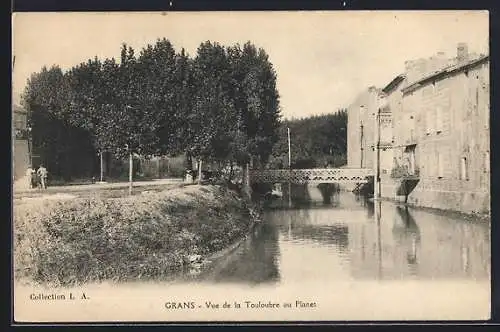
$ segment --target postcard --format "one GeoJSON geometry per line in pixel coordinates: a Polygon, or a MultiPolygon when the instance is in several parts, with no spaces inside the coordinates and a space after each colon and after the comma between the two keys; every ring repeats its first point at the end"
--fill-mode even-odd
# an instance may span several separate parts
{"type": "Polygon", "coordinates": [[[257,11],[251,12],[28,12],[13,13],[12,91],[13,193],[13,303],[15,323],[204,322],[484,320],[490,319],[491,285],[489,12],[483,11],[257,11]]]}

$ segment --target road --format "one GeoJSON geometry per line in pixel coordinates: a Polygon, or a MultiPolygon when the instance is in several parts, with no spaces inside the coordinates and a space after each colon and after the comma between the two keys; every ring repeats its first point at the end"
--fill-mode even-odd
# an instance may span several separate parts
{"type": "MultiPolygon", "coordinates": [[[[117,182],[113,183],[104,183],[84,184],[60,186],[49,186],[46,190],[34,189],[14,189],[14,196],[26,196],[52,194],[60,193],[98,191],[110,189],[116,189],[127,188],[129,184],[128,182],[117,182]]],[[[160,186],[179,184],[183,183],[183,179],[177,178],[170,178],[168,179],[158,179],[147,181],[141,181],[133,182],[133,188],[141,187],[160,186]]]]}

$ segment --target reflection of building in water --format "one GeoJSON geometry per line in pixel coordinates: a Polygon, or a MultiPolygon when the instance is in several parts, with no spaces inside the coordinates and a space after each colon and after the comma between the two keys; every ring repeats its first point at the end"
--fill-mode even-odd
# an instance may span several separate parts
{"type": "Polygon", "coordinates": [[[414,275],[418,273],[418,262],[419,264],[418,250],[420,246],[420,231],[415,220],[412,216],[407,207],[400,207],[396,207],[396,212],[392,229],[392,232],[395,244],[401,249],[401,253],[406,252],[406,260],[408,268],[410,274],[414,275]]]}
{"type": "Polygon", "coordinates": [[[376,222],[370,223],[354,223],[349,226],[349,238],[351,269],[351,273],[354,278],[363,278],[372,279],[377,277],[381,268],[381,277],[385,279],[410,277],[415,276],[419,278],[489,278],[489,238],[483,230],[486,225],[462,222],[448,217],[421,211],[403,208],[399,207],[395,208],[390,205],[382,208],[379,231],[376,222]]]}
{"type": "Polygon", "coordinates": [[[279,281],[280,277],[278,268],[279,250],[277,228],[273,225],[264,223],[259,227],[252,234],[251,238],[242,245],[212,272],[212,278],[217,282],[225,282],[254,283],[254,284],[279,281]]]}

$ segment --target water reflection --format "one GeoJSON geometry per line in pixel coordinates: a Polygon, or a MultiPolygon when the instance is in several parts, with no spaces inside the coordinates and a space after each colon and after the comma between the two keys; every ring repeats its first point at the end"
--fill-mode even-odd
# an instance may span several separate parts
{"type": "Polygon", "coordinates": [[[396,245],[406,252],[406,260],[409,268],[410,274],[415,275],[418,273],[418,259],[417,252],[420,245],[420,230],[409,210],[407,206],[402,207],[400,206],[396,206],[396,213],[394,223],[392,228],[392,232],[396,245]]]}
{"type": "Polygon", "coordinates": [[[318,190],[320,191],[322,196],[323,202],[323,204],[328,205],[333,203],[334,207],[335,206],[338,205],[338,200],[337,202],[334,198],[339,196],[337,195],[333,195],[339,192],[339,190],[338,185],[337,185],[333,183],[322,183],[317,185],[318,190]],[[333,202],[332,201],[333,198],[333,202]]]}
{"type": "Polygon", "coordinates": [[[256,227],[254,231],[247,240],[225,259],[219,263],[215,270],[210,271],[210,275],[204,278],[217,282],[234,282],[254,284],[273,282],[279,281],[280,277],[278,266],[279,262],[278,230],[274,225],[264,224],[259,227],[256,227]]]}
{"type": "Polygon", "coordinates": [[[411,279],[415,280],[436,279],[465,279],[488,280],[490,275],[490,241],[488,224],[462,218],[445,213],[440,214],[379,201],[375,203],[358,198],[350,193],[333,191],[330,204],[324,205],[321,196],[307,207],[277,208],[267,210],[264,215],[265,223],[239,249],[212,271],[209,279],[218,282],[237,282],[251,284],[274,282],[285,283],[289,280],[323,280],[329,284],[341,279],[393,280],[411,279]]]}

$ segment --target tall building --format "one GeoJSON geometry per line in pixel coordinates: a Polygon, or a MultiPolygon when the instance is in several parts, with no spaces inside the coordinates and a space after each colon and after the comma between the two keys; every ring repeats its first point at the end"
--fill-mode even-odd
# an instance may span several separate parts
{"type": "Polygon", "coordinates": [[[27,169],[30,165],[30,152],[29,139],[27,127],[27,112],[22,108],[16,105],[13,105],[13,117],[12,144],[13,154],[12,158],[13,166],[13,175],[14,181],[21,179],[25,174],[27,169]]]}
{"type": "Polygon", "coordinates": [[[490,213],[490,202],[489,73],[489,56],[470,53],[466,44],[459,43],[455,57],[449,59],[441,52],[427,59],[421,59],[405,62],[405,73],[395,77],[387,86],[380,90],[373,87],[362,93],[348,109],[348,167],[374,168],[373,143],[376,137],[374,115],[380,104],[374,101],[384,95],[386,101],[381,110],[380,141],[381,195],[386,197],[399,199],[403,197],[407,202],[422,206],[466,212],[490,213]]]}
{"type": "Polygon", "coordinates": [[[392,98],[391,90],[387,89],[388,93],[374,87],[371,87],[358,96],[354,102],[347,108],[348,116],[348,135],[347,146],[348,154],[348,168],[367,168],[374,169],[376,157],[375,151],[376,141],[380,136],[379,144],[380,148],[380,165],[381,177],[390,173],[392,166],[392,152],[391,148],[393,139],[393,128],[391,110],[385,102],[385,106],[381,107],[382,100],[386,99],[391,102],[392,98]],[[376,115],[378,115],[379,126],[377,123],[376,115]],[[379,131],[378,136],[376,130],[379,131]]]}
{"type": "Polygon", "coordinates": [[[466,45],[460,43],[457,48],[457,57],[451,61],[451,65],[426,75],[412,82],[408,82],[402,90],[402,106],[397,116],[399,120],[395,125],[399,127],[394,144],[402,148],[394,149],[402,163],[394,167],[402,167],[408,170],[409,175],[417,175],[419,182],[408,197],[408,202],[424,206],[439,208],[449,208],[460,211],[488,213],[490,209],[490,177],[489,164],[490,160],[489,121],[489,56],[472,57],[468,54],[466,45]]]}
{"type": "Polygon", "coordinates": [[[388,182],[391,182],[391,178],[395,163],[397,163],[396,156],[394,153],[394,149],[395,137],[399,129],[398,125],[400,121],[399,117],[402,106],[402,97],[401,88],[407,80],[405,73],[397,76],[382,89],[385,99],[384,107],[380,111],[380,126],[381,130],[380,141],[380,166],[381,188],[381,196],[391,196],[394,189],[391,187],[388,188],[384,185],[388,182]]]}
{"type": "Polygon", "coordinates": [[[375,87],[371,87],[361,93],[347,109],[348,120],[347,131],[347,144],[348,168],[373,168],[374,154],[373,146],[375,131],[375,111],[378,106],[378,97],[381,91],[375,87]]]}

